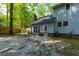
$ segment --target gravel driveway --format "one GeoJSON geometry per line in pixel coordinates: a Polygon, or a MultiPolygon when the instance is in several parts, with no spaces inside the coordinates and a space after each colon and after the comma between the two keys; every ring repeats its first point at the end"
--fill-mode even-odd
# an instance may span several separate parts
{"type": "Polygon", "coordinates": [[[41,36],[43,37],[39,36],[35,35],[37,36],[34,35],[30,37],[13,36],[11,37],[0,37],[0,55],[3,56],[60,56],[60,54],[56,52],[56,50],[52,42],[48,40],[49,39],[45,36],[41,36]]]}

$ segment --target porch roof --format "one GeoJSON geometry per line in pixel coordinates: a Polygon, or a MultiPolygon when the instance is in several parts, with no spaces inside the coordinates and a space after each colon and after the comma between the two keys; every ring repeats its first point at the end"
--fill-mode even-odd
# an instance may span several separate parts
{"type": "Polygon", "coordinates": [[[50,22],[54,22],[56,18],[57,17],[55,17],[52,15],[48,15],[46,16],[45,16],[37,21],[33,22],[32,25],[38,25],[45,24],[50,22]]]}
{"type": "Polygon", "coordinates": [[[52,8],[55,10],[69,3],[59,3],[51,7],[52,8]]]}

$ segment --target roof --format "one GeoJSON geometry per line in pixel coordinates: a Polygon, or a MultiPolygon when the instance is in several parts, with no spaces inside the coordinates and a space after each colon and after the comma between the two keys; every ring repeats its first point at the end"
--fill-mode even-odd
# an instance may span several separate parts
{"type": "Polygon", "coordinates": [[[45,24],[49,22],[54,22],[56,18],[57,17],[55,17],[52,15],[48,15],[43,17],[37,21],[33,22],[32,25],[38,25],[45,24]]]}
{"type": "Polygon", "coordinates": [[[59,8],[69,3],[60,3],[58,4],[57,4],[51,7],[54,9],[54,10],[59,8]]]}

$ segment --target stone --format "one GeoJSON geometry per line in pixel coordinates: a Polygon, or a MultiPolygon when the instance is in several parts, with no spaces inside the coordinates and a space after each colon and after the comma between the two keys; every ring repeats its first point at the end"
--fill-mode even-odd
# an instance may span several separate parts
{"type": "Polygon", "coordinates": [[[21,49],[25,47],[25,45],[20,43],[13,43],[12,45],[11,43],[11,48],[14,49],[21,49]]]}
{"type": "MultiPolygon", "coordinates": [[[[44,36],[38,36],[38,35],[35,36],[35,35],[31,36],[31,37],[17,37],[16,36],[11,38],[10,42],[7,41],[7,43],[6,44],[3,44],[1,43],[2,45],[0,45],[0,47],[2,47],[2,45],[8,47],[9,46],[11,47],[11,50],[9,50],[3,53],[0,53],[0,55],[8,55],[9,56],[9,55],[12,55],[13,56],[14,55],[15,56],[15,55],[21,55],[21,56],[52,56],[52,55],[59,55],[55,52],[55,48],[51,41],[48,40],[48,38],[44,36]],[[46,42],[45,44],[44,42],[46,42]]],[[[3,48],[4,48],[4,47],[3,48]]]]}
{"type": "Polygon", "coordinates": [[[1,50],[0,49],[0,53],[6,52],[7,51],[11,49],[11,47],[6,47],[8,48],[5,48],[1,50]]]}

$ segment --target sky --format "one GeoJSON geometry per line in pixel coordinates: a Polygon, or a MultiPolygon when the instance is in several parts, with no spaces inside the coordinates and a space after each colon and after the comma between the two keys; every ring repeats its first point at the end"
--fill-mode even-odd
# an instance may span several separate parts
{"type": "Polygon", "coordinates": [[[5,16],[7,12],[6,10],[6,6],[4,4],[2,5],[0,4],[0,13],[3,13],[5,16]]]}

